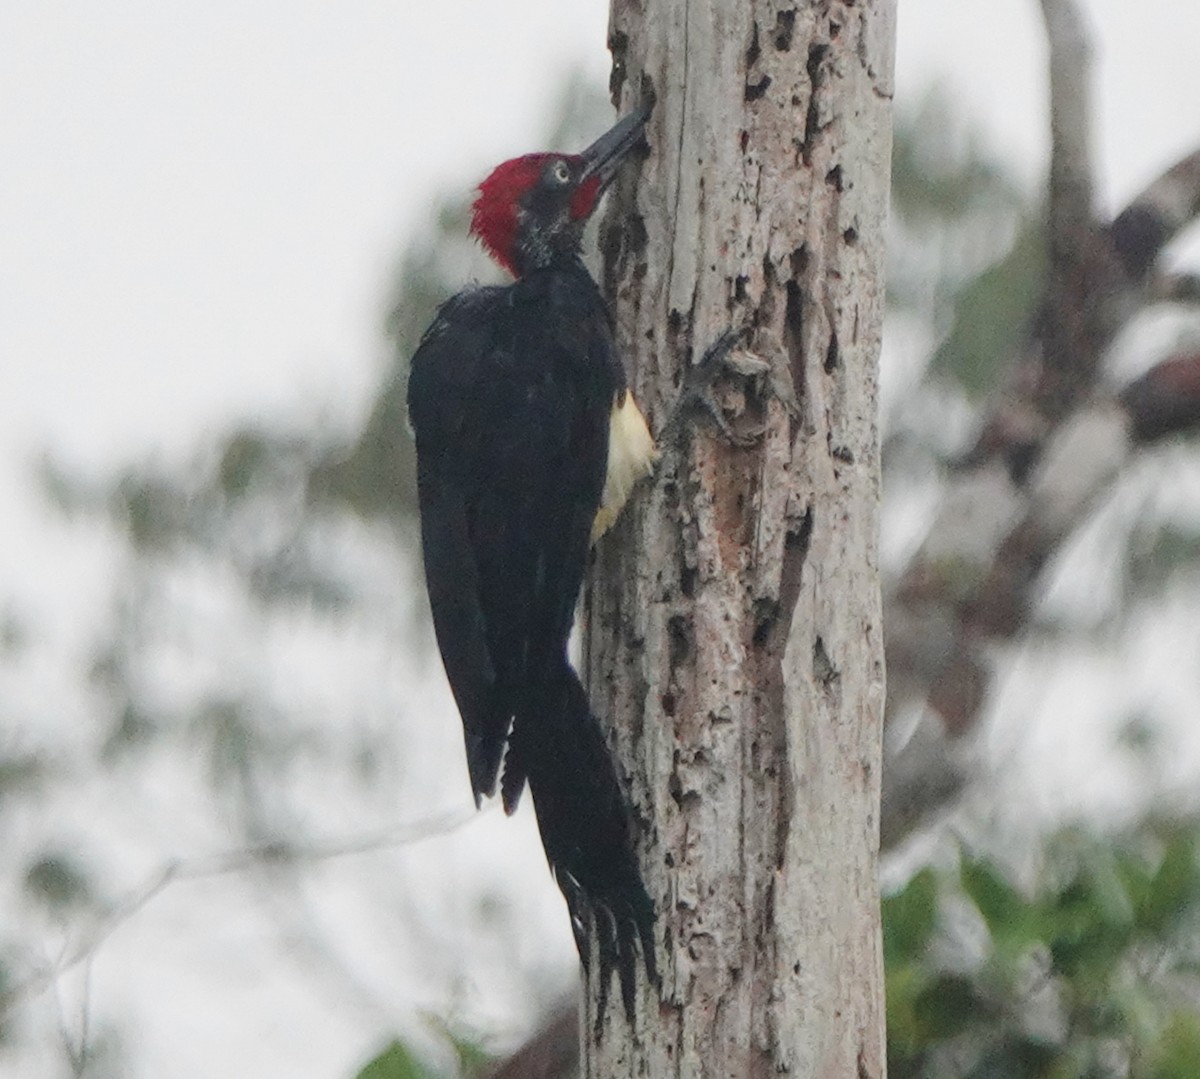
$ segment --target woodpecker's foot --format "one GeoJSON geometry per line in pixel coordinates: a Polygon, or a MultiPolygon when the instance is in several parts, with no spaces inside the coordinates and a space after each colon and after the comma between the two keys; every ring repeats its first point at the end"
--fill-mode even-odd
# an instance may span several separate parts
{"type": "Polygon", "coordinates": [[[618,980],[626,1018],[631,1026],[635,1023],[636,1001],[637,954],[640,948],[644,968],[651,987],[660,988],[660,982],[655,956],[653,904],[638,881],[633,888],[622,889],[596,904],[581,896],[583,902],[573,901],[566,889],[576,941],[585,972],[590,973],[591,939],[595,940],[599,962],[597,1007],[595,1017],[595,1036],[599,1037],[607,1009],[611,984],[615,973],[618,980]]]}
{"type": "Polygon", "coordinates": [[[686,417],[697,412],[709,417],[726,440],[736,446],[751,446],[761,438],[765,429],[761,426],[748,430],[735,430],[728,420],[723,407],[714,392],[714,384],[721,375],[730,375],[746,379],[760,379],[769,373],[771,364],[747,350],[735,347],[748,335],[748,327],[728,329],[706,350],[698,363],[689,367],[684,377],[679,399],[660,435],[660,441],[665,442],[679,435],[686,417]]]}

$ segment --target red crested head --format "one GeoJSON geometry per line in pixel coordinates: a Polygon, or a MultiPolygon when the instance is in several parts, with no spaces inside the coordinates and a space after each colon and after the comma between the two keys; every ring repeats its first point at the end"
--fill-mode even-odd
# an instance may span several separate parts
{"type": "Polygon", "coordinates": [[[481,184],[472,211],[470,231],[497,262],[516,276],[578,256],[584,224],[594,211],[603,192],[631,148],[637,143],[649,112],[644,108],[627,116],[580,155],[533,153],[509,160],[495,168],[481,184]]]}
{"type": "Polygon", "coordinates": [[[509,160],[496,167],[479,186],[478,196],[473,204],[470,231],[497,262],[515,276],[519,276],[518,236],[525,211],[523,205],[542,181],[544,169],[559,156],[547,153],[533,153],[509,160]]]}

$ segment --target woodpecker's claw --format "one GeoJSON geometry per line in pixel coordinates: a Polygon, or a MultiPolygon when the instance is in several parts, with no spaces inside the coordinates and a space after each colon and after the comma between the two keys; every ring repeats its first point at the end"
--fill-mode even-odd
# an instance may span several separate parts
{"type": "Polygon", "coordinates": [[[756,444],[766,429],[761,425],[750,430],[735,430],[725,415],[725,411],[713,392],[714,382],[724,373],[748,379],[758,379],[770,372],[770,364],[752,353],[735,347],[748,335],[748,327],[728,329],[706,350],[698,363],[689,367],[684,377],[680,396],[660,436],[660,441],[664,442],[678,434],[687,415],[694,411],[700,411],[711,419],[723,438],[735,446],[744,447],[756,444]]]}
{"type": "Polygon", "coordinates": [[[590,972],[590,941],[594,936],[599,963],[597,1003],[594,1028],[595,1036],[599,1037],[606,1012],[613,975],[616,974],[626,1018],[631,1027],[635,1022],[637,993],[636,982],[637,958],[639,947],[649,984],[657,989],[661,985],[656,963],[653,924],[653,911],[646,897],[635,895],[613,895],[603,902],[590,904],[584,897],[584,909],[572,922],[579,927],[576,937],[586,974],[590,972]]]}

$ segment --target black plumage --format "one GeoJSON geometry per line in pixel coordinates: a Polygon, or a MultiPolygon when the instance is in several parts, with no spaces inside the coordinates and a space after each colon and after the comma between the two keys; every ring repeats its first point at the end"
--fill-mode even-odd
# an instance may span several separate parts
{"type": "Polygon", "coordinates": [[[534,179],[530,191],[514,191],[518,206],[503,221],[504,249],[477,219],[476,230],[501,261],[521,275],[509,286],[466,289],[443,305],[412,359],[408,407],[416,441],[423,558],[437,641],[463,724],[471,786],[477,801],[494,793],[499,779],[506,811],[512,811],[528,781],[546,855],[569,906],[580,956],[587,963],[590,935],[595,934],[604,986],[612,969],[618,969],[627,1011],[633,1011],[636,946],[654,976],[653,911],[634,853],[628,807],[606,740],[566,651],[606,477],[613,418],[626,402],[626,381],[606,304],[577,255],[580,224],[645,120],[625,123],[618,149],[568,158],[539,155],[509,163],[534,179]]]}

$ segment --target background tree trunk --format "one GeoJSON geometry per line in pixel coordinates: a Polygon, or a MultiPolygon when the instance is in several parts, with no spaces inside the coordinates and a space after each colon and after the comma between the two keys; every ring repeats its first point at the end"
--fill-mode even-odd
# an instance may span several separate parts
{"type": "Polygon", "coordinates": [[[894,0],[838,0],[784,5],[763,0],[615,0],[612,12],[613,96],[625,110],[644,95],[657,102],[647,133],[653,153],[615,201],[604,236],[606,283],[638,395],[660,428],[678,395],[682,368],[729,326],[750,326],[749,348],[771,366],[769,377],[724,379],[720,393],[735,429],[763,433],[748,446],[731,446],[701,420],[665,451],[659,472],[601,548],[585,603],[585,660],[592,699],[628,767],[650,889],[657,903],[661,1002],[644,992],[630,1037],[619,1006],[595,1030],[596,977],[587,988],[585,1075],[879,1077],[885,1073],[883,985],[876,872],[883,678],[877,550],[879,479],[876,378],[883,305],[883,245],[889,176],[894,0]]]}

